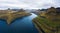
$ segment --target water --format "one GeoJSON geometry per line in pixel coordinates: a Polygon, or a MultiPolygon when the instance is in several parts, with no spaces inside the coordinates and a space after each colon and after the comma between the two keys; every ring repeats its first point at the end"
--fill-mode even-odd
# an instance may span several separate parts
{"type": "Polygon", "coordinates": [[[9,25],[5,23],[7,22],[0,20],[0,33],[38,33],[38,32],[34,25],[32,21],[32,19],[36,17],[36,15],[32,13],[31,12],[32,15],[21,18],[20,18],[16,20],[11,24],[9,25]]]}

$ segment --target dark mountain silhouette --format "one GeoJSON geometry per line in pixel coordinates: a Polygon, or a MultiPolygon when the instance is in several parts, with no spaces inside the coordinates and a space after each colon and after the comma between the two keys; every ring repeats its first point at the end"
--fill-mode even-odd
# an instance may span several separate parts
{"type": "Polygon", "coordinates": [[[57,9],[57,13],[60,13],[60,7],[57,7],[59,8],[55,8],[57,9]]]}

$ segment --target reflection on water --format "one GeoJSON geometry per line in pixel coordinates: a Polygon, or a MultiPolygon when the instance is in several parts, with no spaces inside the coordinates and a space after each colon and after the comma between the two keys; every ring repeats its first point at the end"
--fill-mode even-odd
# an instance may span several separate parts
{"type": "Polygon", "coordinates": [[[35,27],[32,22],[32,19],[36,17],[36,15],[32,13],[31,12],[32,15],[24,17],[20,19],[20,18],[14,21],[12,24],[8,25],[7,25],[5,21],[0,20],[0,33],[38,33],[37,29],[35,27]]]}

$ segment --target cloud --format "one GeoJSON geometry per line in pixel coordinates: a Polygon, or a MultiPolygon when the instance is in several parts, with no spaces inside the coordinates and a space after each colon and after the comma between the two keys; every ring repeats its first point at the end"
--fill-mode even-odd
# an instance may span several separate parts
{"type": "Polygon", "coordinates": [[[0,0],[0,9],[3,8],[1,9],[8,8],[23,8],[28,9],[26,8],[31,9],[32,9],[35,8],[33,9],[38,8],[48,8],[52,6],[56,7],[60,7],[59,3],[60,5],[60,0],[0,0]]]}

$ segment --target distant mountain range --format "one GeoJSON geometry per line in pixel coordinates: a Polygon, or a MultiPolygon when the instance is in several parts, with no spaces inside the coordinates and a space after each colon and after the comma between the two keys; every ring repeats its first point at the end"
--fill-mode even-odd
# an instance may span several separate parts
{"type": "MultiPolygon", "coordinates": [[[[26,12],[31,12],[42,11],[47,11],[49,9],[25,9],[26,12]]],[[[19,11],[20,10],[21,12],[21,9],[9,9],[15,11],[19,11]]],[[[60,7],[57,7],[56,9],[59,13],[60,11],[60,7]]],[[[23,8],[22,10],[24,10],[23,8]]]]}

